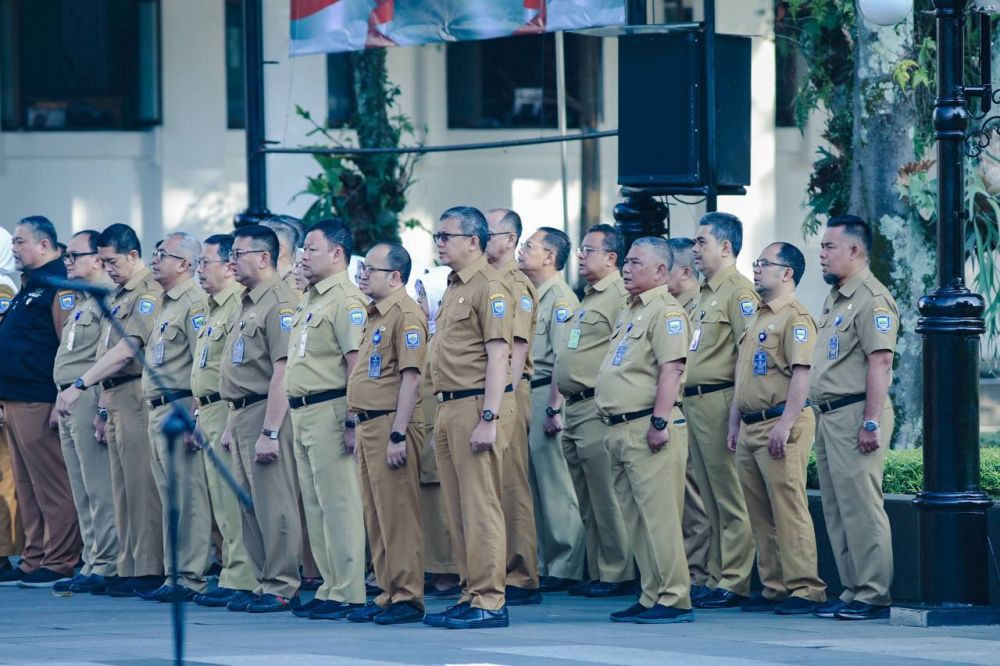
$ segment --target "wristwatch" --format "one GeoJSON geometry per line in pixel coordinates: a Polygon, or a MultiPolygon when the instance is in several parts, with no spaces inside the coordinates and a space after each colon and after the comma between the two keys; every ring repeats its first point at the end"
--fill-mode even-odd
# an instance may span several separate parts
{"type": "Polygon", "coordinates": [[[562,409],[560,408],[553,408],[550,406],[546,406],[545,413],[547,417],[553,417],[561,413],[562,409]]]}
{"type": "Polygon", "coordinates": [[[497,419],[497,415],[493,411],[488,409],[484,409],[481,416],[482,420],[487,422],[491,422],[497,419]]]}
{"type": "Polygon", "coordinates": [[[261,433],[266,436],[272,440],[279,440],[279,430],[271,430],[264,428],[261,433]]]}
{"type": "Polygon", "coordinates": [[[108,421],[108,409],[101,407],[99,407],[97,413],[98,417],[103,421],[108,421]]]}
{"type": "Polygon", "coordinates": [[[82,378],[83,377],[77,377],[73,382],[73,387],[81,391],[85,390],[87,388],[86,384],[82,378]]]}
{"type": "Polygon", "coordinates": [[[352,430],[355,429],[358,423],[358,419],[357,415],[353,416],[348,416],[348,417],[344,424],[346,429],[352,430]]]}
{"type": "Polygon", "coordinates": [[[389,438],[392,443],[396,444],[400,443],[405,442],[406,438],[405,433],[402,433],[393,431],[390,434],[389,438]]]}
{"type": "Polygon", "coordinates": [[[653,415],[650,419],[653,428],[659,431],[662,431],[666,429],[668,424],[667,419],[653,415]]]}
{"type": "Polygon", "coordinates": [[[865,420],[863,423],[863,429],[868,432],[875,432],[879,430],[880,426],[879,422],[874,420],[865,420]]]}

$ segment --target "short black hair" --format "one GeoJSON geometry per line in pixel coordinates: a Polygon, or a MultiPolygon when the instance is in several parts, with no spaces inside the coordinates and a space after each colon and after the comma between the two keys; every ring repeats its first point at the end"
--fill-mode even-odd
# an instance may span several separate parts
{"type": "Polygon", "coordinates": [[[345,261],[350,261],[353,251],[353,237],[350,229],[343,221],[338,218],[329,218],[318,222],[314,224],[309,228],[309,232],[317,231],[321,232],[329,243],[340,246],[345,256],[345,261]]]}
{"type": "Polygon", "coordinates": [[[503,214],[499,221],[500,225],[514,233],[519,240],[523,232],[523,227],[520,215],[511,209],[501,208],[491,210],[490,213],[497,212],[503,214]]]}
{"type": "Polygon", "coordinates": [[[684,237],[674,237],[666,240],[672,251],[675,264],[690,268],[694,277],[698,278],[700,273],[695,265],[692,249],[696,243],[693,239],[684,237]]]}
{"type": "Polygon", "coordinates": [[[276,268],[279,251],[279,243],[276,234],[270,229],[261,225],[248,225],[235,230],[233,234],[234,240],[240,238],[249,238],[253,243],[253,249],[263,250],[269,253],[272,268],[276,268]]]}
{"type": "Polygon", "coordinates": [[[228,261],[230,257],[234,240],[234,236],[230,234],[217,234],[209,236],[204,242],[204,245],[214,245],[218,246],[218,252],[220,260],[228,261]]]}
{"type": "Polygon", "coordinates": [[[827,227],[830,228],[842,227],[844,233],[858,239],[865,250],[866,254],[870,255],[871,249],[873,242],[873,233],[870,225],[861,218],[854,215],[836,215],[829,218],[827,222],[827,227]]]}
{"type": "Polygon", "coordinates": [[[619,269],[623,266],[626,253],[624,246],[624,239],[622,234],[617,228],[610,224],[600,223],[589,228],[586,233],[599,233],[603,234],[603,250],[606,252],[614,252],[616,255],[616,264],[619,269]]]}
{"type": "Polygon", "coordinates": [[[711,234],[720,244],[728,240],[733,250],[734,256],[738,256],[742,248],[743,236],[743,226],[741,221],[737,216],[722,212],[711,212],[704,215],[700,221],[700,225],[709,225],[711,234]]]}
{"type": "Polygon", "coordinates": [[[379,241],[375,247],[384,246],[388,249],[387,256],[388,268],[399,272],[403,283],[408,283],[412,267],[412,261],[408,252],[402,244],[391,241],[379,241]]]}
{"type": "Polygon", "coordinates": [[[566,233],[558,229],[551,227],[541,227],[537,230],[543,234],[543,241],[554,251],[556,260],[556,269],[562,271],[569,256],[571,248],[571,243],[566,233]]]}
{"type": "Polygon", "coordinates": [[[98,240],[100,236],[100,232],[92,229],[86,229],[73,234],[72,238],[80,237],[81,236],[85,237],[88,243],[89,252],[97,252],[98,248],[98,240]]]}
{"type": "Polygon", "coordinates": [[[803,253],[793,244],[781,241],[774,243],[778,248],[777,257],[780,263],[786,264],[792,268],[794,285],[798,285],[805,271],[805,259],[803,253]]]}
{"type": "Polygon", "coordinates": [[[460,223],[461,233],[470,235],[478,238],[481,251],[485,251],[489,238],[488,224],[484,215],[479,209],[471,206],[455,206],[444,211],[439,218],[442,221],[452,218],[458,219],[460,223]]]}
{"type": "Polygon", "coordinates": [[[57,249],[58,243],[57,233],[55,227],[51,221],[46,217],[38,215],[23,217],[17,224],[30,227],[37,241],[48,239],[53,249],[57,249]]]}
{"type": "Polygon", "coordinates": [[[126,255],[135,250],[141,257],[142,251],[140,242],[136,233],[130,226],[121,223],[117,223],[109,226],[102,231],[97,241],[98,247],[107,247],[111,248],[118,254],[126,255]]]}

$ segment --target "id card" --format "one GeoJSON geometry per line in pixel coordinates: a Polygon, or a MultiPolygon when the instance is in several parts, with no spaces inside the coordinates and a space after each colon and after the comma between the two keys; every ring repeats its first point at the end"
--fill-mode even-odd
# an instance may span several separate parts
{"type": "Polygon", "coordinates": [[[154,348],[154,365],[158,366],[163,364],[164,360],[164,356],[165,348],[164,343],[162,339],[160,339],[154,348]]]}
{"type": "Polygon", "coordinates": [[[112,326],[109,322],[109,326],[105,334],[104,343],[105,348],[110,348],[110,341],[112,329],[112,326]]]}
{"type": "Polygon", "coordinates": [[[308,328],[304,327],[301,333],[299,342],[298,347],[298,354],[299,358],[304,358],[307,344],[307,336],[308,328]]]}
{"type": "Polygon", "coordinates": [[[612,366],[620,366],[623,360],[624,355],[627,351],[627,344],[624,340],[617,345],[612,361],[612,366]]]}
{"type": "Polygon", "coordinates": [[[567,344],[567,348],[572,349],[576,349],[578,348],[581,336],[581,328],[573,328],[570,332],[567,344]]]}
{"type": "Polygon", "coordinates": [[[753,361],[753,367],[754,375],[762,376],[767,374],[767,353],[763,350],[759,350],[754,354],[753,361]]]}
{"type": "Polygon", "coordinates": [[[377,378],[381,376],[381,367],[382,359],[380,353],[373,353],[369,360],[368,376],[370,377],[377,378]]]}
{"type": "Polygon", "coordinates": [[[702,333],[701,327],[698,327],[693,333],[689,347],[689,351],[697,351],[698,347],[702,333]]]}
{"type": "Polygon", "coordinates": [[[199,359],[199,363],[198,368],[205,368],[207,363],[208,356],[209,350],[207,343],[203,348],[199,359]]]}
{"type": "Polygon", "coordinates": [[[66,348],[68,351],[72,351],[74,347],[75,340],[76,324],[75,320],[71,325],[70,331],[67,336],[66,348]]]}
{"type": "Polygon", "coordinates": [[[828,359],[833,360],[837,359],[839,356],[839,337],[835,335],[830,338],[828,350],[828,359]]]}
{"type": "Polygon", "coordinates": [[[243,336],[241,335],[234,344],[232,356],[232,363],[236,365],[242,364],[244,362],[245,342],[243,336]]]}

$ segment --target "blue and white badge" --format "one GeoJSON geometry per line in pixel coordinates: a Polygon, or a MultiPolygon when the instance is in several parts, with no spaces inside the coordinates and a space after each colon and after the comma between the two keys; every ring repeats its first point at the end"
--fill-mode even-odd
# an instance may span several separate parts
{"type": "Polygon", "coordinates": [[[164,343],[162,339],[154,346],[154,365],[158,366],[163,364],[164,358],[165,347],[164,343]]]}
{"type": "Polygon", "coordinates": [[[666,328],[669,335],[679,335],[684,331],[683,320],[678,317],[672,317],[667,319],[666,324],[666,328]]]}
{"type": "Polygon", "coordinates": [[[244,363],[245,343],[242,333],[237,339],[234,344],[232,356],[232,364],[237,365],[244,363]]]}
{"type": "Polygon", "coordinates": [[[138,300],[138,311],[140,315],[147,316],[152,313],[155,307],[155,301],[151,298],[144,296],[138,300]]]}
{"type": "Polygon", "coordinates": [[[888,332],[892,326],[892,317],[888,314],[874,314],[874,323],[876,330],[882,333],[888,332]]]}
{"type": "Polygon", "coordinates": [[[761,330],[758,335],[758,338],[760,342],[764,342],[767,338],[767,333],[763,330],[761,330]]]}
{"type": "Polygon", "coordinates": [[[410,327],[405,330],[404,335],[404,342],[407,349],[419,349],[421,342],[421,337],[419,329],[416,327],[410,327]]]}
{"type": "Polygon", "coordinates": [[[205,320],[204,314],[198,314],[191,317],[191,322],[193,327],[196,332],[200,330],[204,324],[205,320]]]}
{"type": "Polygon", "coordinates": [[[555,318],[558,323],[564,323],[570,316],[570,309],[566,306],[560,305],[555,308],[554,313],[555,318]]]}
{"type": "Polygon", "coordinates": [[[763,376],[767,374],[767,353],[763,350],[757,350],[754,355],[753,360],[753,369],[754,375],[763,376]]]}
{"type": "Polygon", "coordinates": [[[834,326],[838,326],[841,324],[843,320],[843,316],[838,314],[835,318],[834,321],[834,326]]]}
{"type": "Polygon", "coordinates": [[[520,298],[520,306],[523,311],[530,313],[533,307],[533,301],[529,295],[522,295],[520,298]]]}
{"type": "Polygon", "coordinates": [[[352,308],[349,313],[350,321],[353,326],[357,326],[359,327],[365,325],[366,318],[364,310],[360,308],[352,308]]]}
{"type": "Polygon", "coordinates": [[[378,345],[380,343],[382,338],[380,330],[377,330],[373,333],[372,338],[372,342],[374,345],[378,345]]]}
{"type": "Polygon", "coordinates": [[[743,317],[749,317],[753,315],[755,311],[754,305],[752,300],[748,299],[744,299],[740,301],[740,312],[743,317]]]}
{"type": "Polygon", "coordinates": [[[60,296],[59,301],[60,308],[65,311],[71,310],[75,304],[75,295],[72,293],[68,293],[60,296]]]}
{"type": "Polygon", "coordinates": [[[839,356],[839,337],[835,335],[830,338],[828,349],[828,359],[833,360],[837,359],[839,356]]]}
{"type": "Polygon", "coordinates": [[[10,307],[11,303],[11,299],[5,297],[0,299],[0,314],[6,313],[10,307]]]}
{"type": "Polygon", "coordinates": [[[291,331],[294,312],[292,309],[283,309],[279,311],[279,322],[281,331],[287,332],[291,331]]]}
{"type": "Polygon", "coordinates": [[[504,318],[506,313],[505,300],[501,295],[491,296],[491,309],[493,317],[498,318],[504,318]]]}
{"type": "Polygon", "coordinates": [[[627,351],[627,343],[624,339],[617,345],[612,361],[612,366],[620,366],[623,360],[624,356],[627,351]]]}
{"type": "Polygon", "coordinates": [[[209,349],[208,345],[205,345],[202,349],[199,361],[198,368],[205,368],[207,364],[209,349]]]}
{"type": "Polygon", "coordinates": [[[806,327],[796,326],[793,329],[793,337],[796,343],[805,343],[808,339],[808,330],[806,327]]]}
{"type": "Polygon", "coordinates": [[[373,353],[369,360],[368,377],[377,378],[381,376],[381,368],[382,358],[380,353],[373,353]]]}

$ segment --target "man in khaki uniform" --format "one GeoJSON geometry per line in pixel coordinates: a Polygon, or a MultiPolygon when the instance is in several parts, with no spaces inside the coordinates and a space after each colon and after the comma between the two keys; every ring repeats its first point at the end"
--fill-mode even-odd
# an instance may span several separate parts
{"type": "Polygon", "coordinates": [[[839,599],[832,600],[814,611],[815,616],[854,620],[888,618],[893,567],[890,525],[884,509],[882,483],[884,460],[895,425],[891,402],[887,398],[899,321],[898,307],[886,288],[873,276],[869,268],[872,233],[870,227],[858,217],[846,215],[830,218],[822,241],[820,259],[824,280],[833,286],[824,306],[810,379],[809,397],[820,413],[817,426],[816,455],[825,520],[843,589],[839,599]]]}
{"type": "Polygon", "coordinates": [[[439,404],[435,434],[438,470],[447,505],[453,544],[463,590],[459,602],[442,613],[425,614],[425,624],[458,629],[508,626],[508,613],[505,605],[506,541],[502,501],[502,468],[513,429],[514,401],[509,384],[509,359],[512,334],[511,297],[499,273],[489,265],[484,253],[489,235],[486,219],[478,209],[461,205],[443,212],[434,237],[441,263],[452,269],[432,342],[431,377],[439,404]]]}
{"type": "Polygon", "coordinates": [[[276,273],[278,242],[273,232],[259,225],[236,229],[230,260],[236,280],[245,288],[240,309],[228,328],[220,366],[220,395],[230,406],[227,426],[221,441],[224,449],[232,451],[236,480],[252,497],[253,510],[242,507],[243,542],[258,581],[252,594],[235,594],[226,606],[231,611],[261,613],[288,611],[298,604],[299,572],[302,540],[291,426],[284,384],[289,337],[297,297],[276,273]]]}
{"type": "Polygon", "coordinates": [[[726,445],[729,413],[734,391],[734,376],[739,338],[756,309],[759,299],[750,282],[736,270],[735,262],[742,245],[742,222],[732,214],[712,212],[702,218],[692,250],[697,267],[704,276],[691,337],[687,383],[684,389],[684,412],[690,425],[691,448],[698,487],[712,528],[709,568],[713,591],[694,602],[697,608],[711,609],[738,606],[749,594],[754,552],[749,520],[734,460],[726,445]]]}
{"type": "Polygon", "coordinates": [[[151,467],[163,510],[166,574],[176,571],[177,587],[169,580],[157,590],[138,594],[143,599],[165,602],[176,600],[187,601],[206,589],[205,573],[209,566],[211,527],[211,513],[202,453],[187,436],[171,444],[163,433],[163,428],[176,405],[192,414],[197,408],[190,389],[191,373],[197,336],[205,324],[207,301],[193,277],[202,246],[190,233],[178,232],[168,235],[154,253],[151,266],[154,278],[164,291],[161,309],[145,346],[145,367],[142,378],[142,388],[149,412],[149,438],[152,444],[151,467]],[[177,562],[169,561],[168,527],[169,523],[168,488],[172,468],[176,476],[178,522],[177,562]]]}
{"type": "Polygon", "coordinates": [[[619,262],[624,253],[621,235],[611,225],[599,224],[588,231],[578,252],[579,273],[588,283],[577,315],[567,324],[571,327],[562,346],[556,350],[557,359],[553,372],[558,390],[565,398],[564,429],[562,433],[562,448],[575,489],[585,530],[589,582],[569,589],[571,593],[591,597],[606,597],[631,594],[635,573],[628,535],[614,488],[611,460],[604,439],[606,429],[599,417],[594,397],[598,371],[607,351],[612,331],[625,309],[628,294],[619,271],[619,262]]]}
{"type": "Polygon", "coordinates": [[[530,479],[532,483],[538,539],[542,591],[562,591],[583,577],[584,531],[577,498],[561,444],[561,425],[562,398],[554,381],[552,372],[557,350],[565,346],[569,326],[580,303],[561,275],[570,252],[570,242],[565,232],[549,227],[541,227],[523,245],[519,254],[519,265],[538,290],[538,320],[532,345],[534,370],[531,381],[532,427],[529,433],[529,445],[531,456],[530,479]]]}
{"type": "Polygon", "coordinates": [[[98,240],[98,255],[108,276],[119,287],[111,302],[112,317],[124,330],[124,337],[110,320],[103,320],[96,362],[59,395],[56,406],[62,416],[70,414],[86,387],[101,385],[100,416],[96,421],[98,440],[107,440],[111,467],[111,484],[115,499],[115,517],[119,543],[118,580],[106,589],[111,596],[132,596],[157,589],[163,582],[163,542],[162,509],[151,469],[147,406],[142,396],[140,361],[135,354],[142,353],[158,315],[163,291],[141,259],[141,247],[135,231],[123,224],[114,224],[104,230],[98,240]]]}
{"type": "Polygon", "coordinates": [[[611,614],[611,621],[650,624],[665,624],[692,621],[689,578],[682,537],[683,494],[687,451],[687,428],[678,404],[685,371],[685,362],[690,334],[690,323],[680,304],[670,295],[666,285],[672,263],[671,251],[664,238],[647,237],[636,240],[628,252],[623,271],[624,284],[630,296],[628,308],[617,323],[597,377],[596,396],[598,411],[607,428],[605,441],[611,455],[615,488],[640,573],[641,595],[637,604],[611,614]]]}
{"type": "Polygon", "coordinates": [[[371,300],[362,346],[348,384],[348,406],[357,423],[356,437],[367,528],[374,572],[381,592],[371,603],[347,616],[349,621],[386,625],[419,622],[424,616],[424,566],[420,500],[420,454],[423,438],[422,408],[420,404],[421,372],[424,366],[427,337],[426,318],[405,290],[412,264],[408,252],[398,243],[378,243],[368,252],[362,272],[361,289],[371,300]]]}
{"type": "MultiPolygon", "coordinates": [[[[212,235],[204,241],[197,271],[199,283],[208,296],[204,325],[198,330],[191,376],[191,388],[197,404],[197,424],[204,444],[213,447],[232,473],[235,468],[233,456],[217,447],[226,426],[229,407],[219,393],[221,360],[226,340],[226,330],[240,309],[243,287],[235,281],[230,260],[233,242],[232,235],[212,235]]],[[[224,607],[239,593],[247,594],[255,589],[257,581],[243,542],[241,510],[237,496],[224,480],[215,464],[205,455],[204,462],[207,485],[214,519],[222,537],[221,556],[222,569],[216,590],[194,596],[195,603],[209,607],[224,607]]]]}
{"type": "MultiPolygon", "coordinates": [[[[98,442],[95,435],[94,418],[98,410],[99,390],[96,385],[86,389],[70,415],[59,418],[59,432],[76,508],[83,545],[82,558],[84,563],[79,574],[72,579],[55,585],[55,590],[82,593],[105,589],[108,579],[117,575],[118,537],[115,527],[114,500],[111,485],[111,471],[107,444],[98,442]]],[[[55,360],[54,379],[60,390],[67,388],[93,364],[100,340],[102,314],[95,297],[90,293],[80,292],[75,295],[75,306],[63,326],[61,341],[55,360]]],[[[94,230],[77,232],[70,240],[64,258],[69,278],[84,281],[110,289],[114,285],[107,277],[97,256],[97,240],[100,233],[94,230]]]]}
{"type": "Polygon", "coordinates": [[[355,449],[354,421],[349,418],[346,396],[347,380],[356,361],[367,316],[365,298],[346,273],[353,243],[349,228],[337,219],[314,224],[307,235],[302,259],[303,271],[311,286],[294,315],[289,342],[285,384],[293,426],[295,459],[313,554],[324,582],[313,600],[296,610],[295,615],[317,619],[340,619],[365,605],[364,575],[365,547],[364,514],[355,449]]]}
{"type": "Polygon", "coordinates": [[[816,541],[806,493],[806,469],[816,423],[812,410],[805,407],[809,372],[816,335],[814,323],[806,308],[796,299],[795,288],[805,270],[805,258],[795,246],[787,243],[774,243],[766,247],[754,264],[754,283],[763,303],[741,339],[736,374],[736,390],[730,414],[728,445],[735,455],[757,549],[757,566],[764,590],[741,604],[741,611],[772,611],[782,615],[807,614],[826,599],[824,583],[818,578],[816,541]]]}
{"type": "MultiPolygon", "coordinates": [[[[685,479],[685,500],[683,526],[684,542],[692,584],[692,602],[696,602],[711,591],[709,587],[710,576],[708,567],[712,530],[697,483],[692,455],[688,455],[685,479]]],[[[672,238],[667,241],[672,250],[674,262],[668,282],[668,289],[683,307],[690,320],[695,320],[700,291],[699,272],[695,265],[692,249],[695,243],[691,238],[672,238]]]]}
{"type": "Polygon", "coordinates": [[[509,448],[503,460],[502,493],[507,542],[507,570],[506,603],[512,606],[542,603],[542,596],[539,590],[538,547],[533,495],[529,474],[529,433],[532,415],[530,383],[534,367],[530,346],[533,340],[537,323],[538,294],[531,281],[518,267],[516,252],[522,231],[521,217],[510,209],[494,209],[486,215],[490,237],[485,251],[490,265],[500,272],[513,297],[513,338],[511,350],[511,376],[515,386],[516,415],[509,448]]]}
{"type": "Polygon", "coordinates": [[[281,279],[297,294],[301,297],[302,292],[299,288],[294,271],[296,251],[304,241],[301,222],[295,218],[283,215],[274,215],[260,223],[275,233],[279,242],[279,255],[277,259],[277,271],[281,279]]]}

